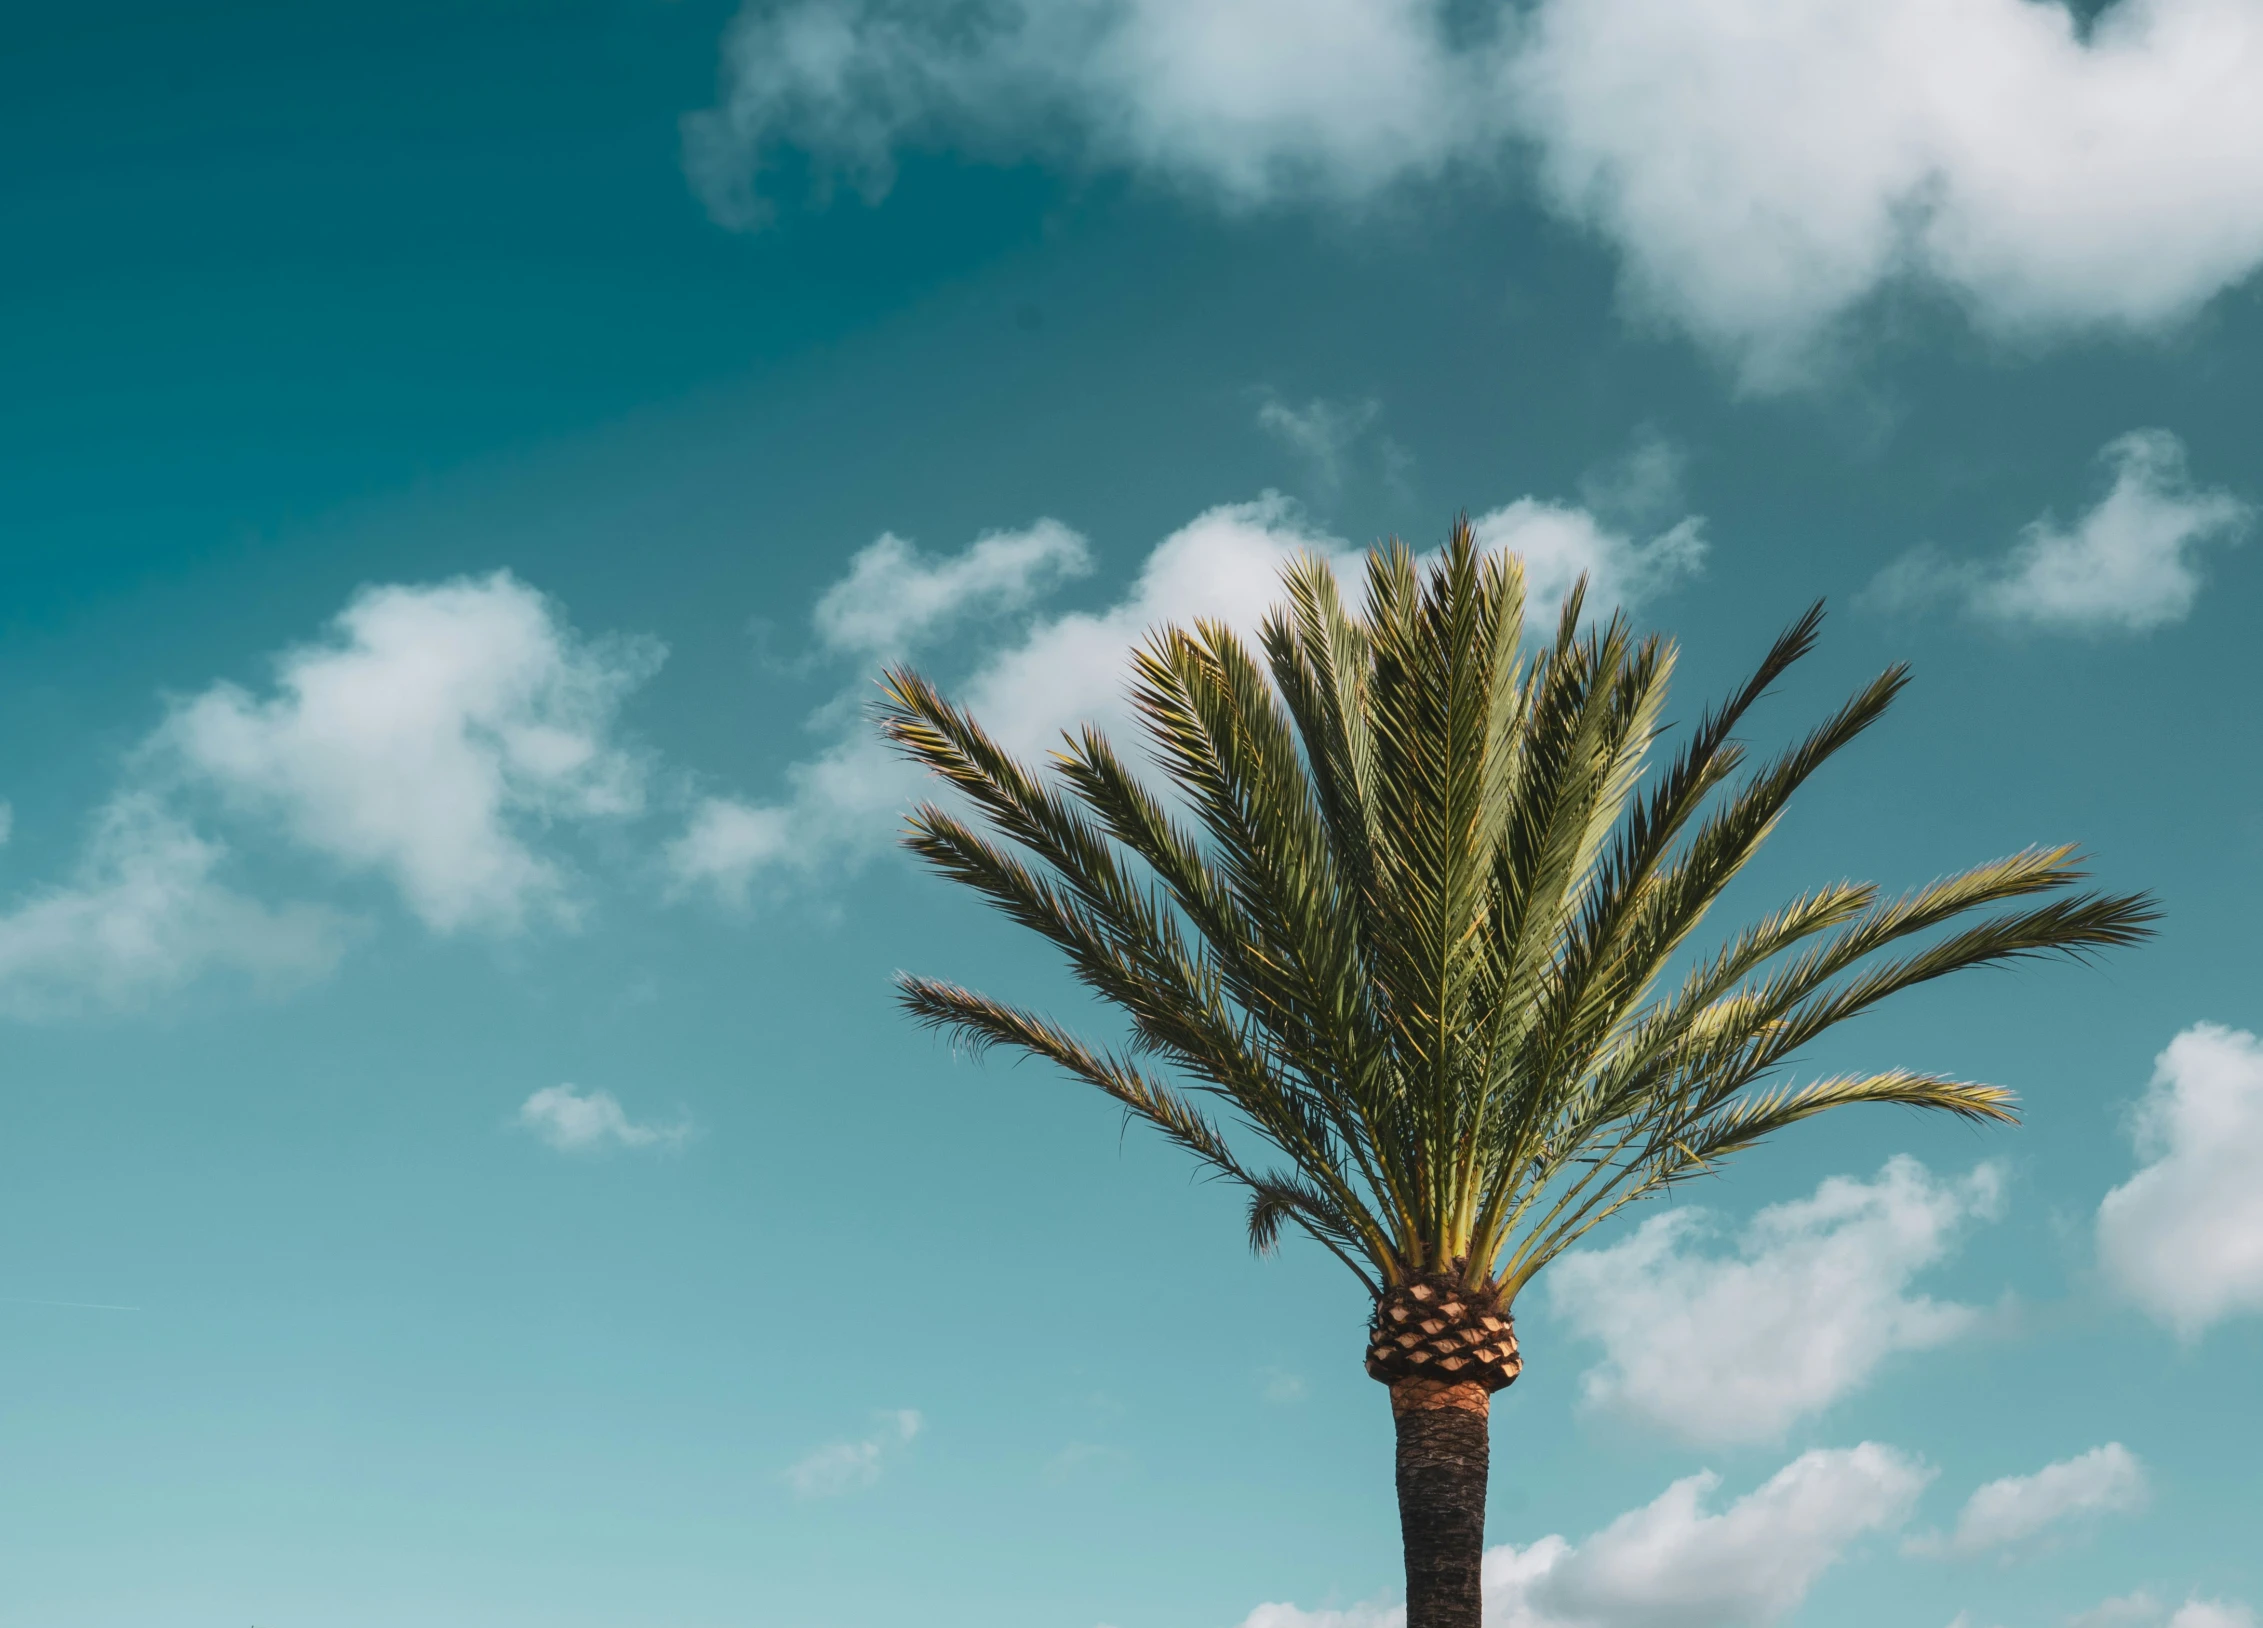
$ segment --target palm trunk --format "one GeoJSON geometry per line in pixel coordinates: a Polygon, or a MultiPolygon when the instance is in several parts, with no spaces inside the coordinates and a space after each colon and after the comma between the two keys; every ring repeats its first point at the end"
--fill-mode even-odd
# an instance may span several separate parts
{"type": "Polygon", "coordinates": [[[1404,1548],[1407,1606],[1406,1628],[1482,1628],[1481,1572],[1489,1450],[1488,1436],[1489,1392],[1482,1383],[1403,1379],[1390,1386],[1396,1430],[1396,1479],[1404,1548]]]}

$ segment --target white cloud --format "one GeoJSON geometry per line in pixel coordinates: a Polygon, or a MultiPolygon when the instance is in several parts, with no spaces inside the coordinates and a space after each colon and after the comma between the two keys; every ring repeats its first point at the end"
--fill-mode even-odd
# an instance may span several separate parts
{"type": "Polygon", "coordinates": [[[1544,0],[1511,75],[1522,121],[1543,148],[1542,175],[1560,206],[1597,227],[1624,251],[1631,287],[1645,304],[1737,357],[1756,384],[1796,377],[1843,316],[1892,279],[1912,275],[1950,293],[1985,326],[2014,335],[2083,328],[2144,329],[2179,319],[2263,261],[2263,106],[2250,92],[2263,67],[2263,9],[2251,0],[2120,0],[2083,31],[2065,6],[2018,0],[1834,0],[1792,7],[1763,0],[1544,0]]]}
{"type": "MultiPolygon", "coordinates": [[[[1902,1525],[1929,1477],[1921,1466],[1892,1448],[1868,1442],[1850,1449],[1817,1450],[1801,1455],[1759,1488],[1717,1513],[1709,1508],[1720,1479],[1709,1471],[1677,1481],[1648,1506],[1630,1512],[1576,1546],[1554,1534],[1522,1547],[1507,1545],[1486,1552],[1483,1568],[1485,1618],[1490,1628],[1765,1628],[1794,1612],[1820,1576],[1864,1536],[1902,1525]]],[[[1343,1611],[1307,1611],[1277,1603],[1258,1607],[1241,1628],[1403,1628],[1404,1607],[1362,1606],[1343,1611]]]]}
{"type": "Polygon", "coordinates": [[[633,815],[643,806],[643,767],[611,738],[621,697],[656,670],[663,652],[651,642],[578,640],[554,603],[505,572],[484,578],[364,590],[339,615],[327,640],[288,651],[277,660],[276,693],[263,698],[225,682],[178,706],[155,743],[190,777],[217,787],[236,809],[273,817],[300,843],[351,868],[389,875],[416,913],[436,931],[515,929],[534,911],[570,919],[572,908],[564,870],[533,841],[546,825],[633,815]]]}
{"type": "Polygon", "coordinates": [[[814,621],[821,638],[834,649],[884,658],[899,656],[917,640],[942,631],[957,619],[974,612],[1019,610],[1066,578],[1085,574],[1092,567],[1085,539],[1049,517],[1024,530],[986,533],[964,552],[940,561],[927,560],[912,544],[888,532],[854,556],[848,574],[830,587],[817,604],[814,621]]]}
{"type": "Polygon", "coordinates": [[[1241,1628],[1404,1628],[1406,1616],[1404,1607],[1372,1603],[1357,1604],[1346,1608],[1307,1610],[1285,1602],[1268,1602],[1258,1606],[1245,1618],[1241,1628]]]}
{"type": "MultiPolygon", "coordinates": [[[[0,1009],[22,1016],[140,1003],[215,972],[233,972],[270,991],[331,972],[359,926],[337,912],[310,904],[264,905],[219,880],[230,850],[191,820],[192,792],[215,792],[229,813],[269,824],[348,868],[386,872],[432,928],[515,927],[534,909],[571,918],[565,870],[537,846],[546,827],[636,814],[643,803],[644,765],[611,738],[620,697],[655,670],[663,652],[649,641],[578,641],[553,603],[501,571],[484,579],[366,589],[351,601],[323,641],[283,652],[270,696],[224,682],[179,702],[128,761],[124,787],[97,813],[75,877],[29,894],[0,917],[0,1009]]],[[[0,801],[0,844],[8,836],[13,812],[0,801]]]]}
{"type": "Polygon", "coordinates": [[[592,1152],[607,1148],[678,1148],[690,1135],[689,1122],[680,1120],[668,1126],[633,1122],[616,1097],[601,1089],[581,1092],[568,1083],[536,1090],[521,1104],[516,1122],[556,1150],[573,1153],[592,1152]]]}
{"type": "Polygon", "coordinates": [[[1589,511],[1526,498],[1476,517],[1471,523],[1487,549],[1519,553],[1525,564],[1529,616],[1537,632],[1548,633],[1554,608],[1582,575],[1588,577],[1587,604],[1593,609],[1639,605],[1700,570],[1707,550],[1701,518],[1688,517],[1643,542],[1604,527],[1589,511]]]}
{"type": "Polygon", "coordinates": [[[2153,1622],[2161,1616],[2164,1609],[2158,1600],[2142,1589],[2128,1595],[2106,1599],[2096,1606],[2069,1619],[2069,1628],[2124,1628],[2128,1624],[2153,1622]]]}
{"type": "Polygon", "coordinates": [[[2256,0],[2118,0],[2083,28],[2065,5],[2027,0],[1814,0],[1541,0],[1529,10],[1405,0],[1069,0],[969,9],[893,0],[750,3],[725,35],[720,104],[685,120],[687,173],[719,221],[748,226],[768,218],[765,178],[789,152],[875,198],[887,190],[900,150],[945,148],[994,160],[1040,156],[1156,177],[1233,208],[1287,201],[1355,202],[1456,167],[1505,170],[1519,142],[1531,145],[1546,197],[1617,246],[1632,299],[1732,358],[1752,385],[1779,386],[1805,376],[1857,308],[1905,279],[1947,294],[1989,330],[2017,337],[2078,330],[2147,330],[2177,321],[2263,261],[2263,5],[2256,0]]]}
{"type": "Polygon", "coordinates": [[[76,874],[68,884],[35,891],[0,916],[0,1009],[19,1017],[53,1016],[90,1006],[126,1008],[184,987],[211,972],[241,975],[262,991],[275,992],[320,978],[335,966],[353,932],[345,918],[311,904],[269,908],[230,889],[216,877],[226,849],[200,836],[147,793],[127,793],[116,798],[99,813],[76,874]]]}
{"type": "Polygon", "coordinates": [[[2195,488],[2189,476],[2184,446],[2164,430],[2137,430],[2109,442],[2098,456],[2112,471],[2111,487],[2095,506],[2066,527],[2045,516],[2029,524],[2005,558],[1989,566],[1948,560],[1932,549],[1917,550],[1881,572],[1869,591],[1870,599],[1890,608],[1943,599],[1962,601],[1973,613],[2001,622],[2067,630],[2143,632],[2187,618],[2200,590],[2199,550],[2208,542],[2237,540],[2253,520],[2253,507],[2222,490],[2195,488]]]}
{"type": "Polygon", "coordinates": [[[2256,1614],[2242,1602],[2218,1599],[2206,1600],[2194,1598],[2186,1601],[2169,1620],[2168,1628],[2256,1628],[2256,1614]]]}
{"type": "MultiPolygon", "coordinates": [[[[2069,1620],[2069,1628],[2121,1628],[2161,1622],[2165,1608],[2156,1598],[2141,1590],[2130,1595],[2111,1599],[2069,1620]]],[[[2256,1614],[2241,1601],[2221,1599],[2205,1599],[2195,1596],[2187,1599],[2167,1620],[2165,1628],[2256,1628],[2256,1614]]]]}
{"type": "Polygon", "coordinates": [[[2000,1212],[2001,1177],[1985,1163],[1961,1181],[1937,1181],[1915,1160],[1898,1155],[1870,1182],[1834,1176],[1811,1197],[1764,1208],[1740,1231],[1729,1254],[1709,1253],[1700,1246],[1716,1231],[1708,1211],[1682,1208],[1653,1216],[1619,1244],[1567,1254],[1549,1269],[1550,1309],[1573,1330],[1604,1345],[1604,1360],[1582,1381],[1585,1399],[1697,1443],[1717,1444],[1769,1440],[1864,1384],[1890,1355],[1938,1346],[1970,1330],[1981,1314],[1974,1308],[1907,1293],[1912,1278],[1947,1255],[1965,1224],[2000,1212]]]}
{"type": "Polygon", "coordinates": [[[2263,1186],[2255,1174],[2263,1168],[2263,1046],[2253,1034],[2203,1022],[2178,1034],[2160,1055],[2134,1125],[2143,1165],[2132,1178],[2107,1194],[2096,1217],[2099,1257],[2106,1276],[2139,1306],[2189,1340],[2213,1324],[2236,1313],[2263,1311],[2263,1186]]]}
{"type": "Polygon", "coordinates": [[[775,866],[797,859],[795,811],[791,805],[756,805],[732,798],[709,796],[695,805],[684,832],[668,845],[664,860],[678,892],[709,886],[734,904],[745,904],[754,877],[775,866]]]}
{"type": "MultiPolygon", "coordinates": [[[[1094,720],[1122,741],[1131,735],[1126,696],[1130,650],[1156,626],[1205,618],[1220,620],[1248,634],[1280,597],[1280,571],[1292,556],[1309,550],[1331,560],[1355,593],[1364,572],[1362,551],[1313,527],[1291,501],[1270,491],[1256,501],[1211,508],[1157,544],[1122,598],[1100,610],[1040,615],[984,649],[952,692],[1008,748],[1032,756],[1052,750],[1064,730],[1094,720]]],[[[927,790],[927,781],[885,747],[856,706],[835,700],[812,720],[834,737],[819,753],[787,768],[785,796],[767,802],[718,795],[702,800],[666,853],[667,867],[678,892],[707,891],[743,903],[760,878],[856,860],[890,841],[902,811],[927,790]]],[[[1473,521],[1486,546],[1526,552],[1535,622],[1544,625],[1562,591],[1583,571],[1591,573],[1590,606],[1639,602],[1696,569],[1705,549],[1694,518],[1640,543],[1602,524],[1584,510],[1524,498],[1473,521]]],[[[845,616],[846,586],[868,576],[868,548],[820,601],[820,629],[845,616]]],[[[919,567],[936,581],[972,581],[975,546],[970,552],[919,567]]],[[[1082,540],[1055,521],[1032,529],[1074,541],[1081,559],[1082,540]]],[[[900,626],[891,611],[874,619],[873,628],[900,626]]],[[[1065,543],[1047,557],[1069,557],[1065,543]]]]}
{"type": "Polygon", "coordinates": [[[2004,1477],[1978,1488],[1965,1503],[1953,1532],[1944,1538],[1932,1533],[1905,1546],[1912,1552],[1968,1556],[2018,1545],[2051,1527],[2088,1515],[2130,1512],[2142,1507],[2148,1495],[2147,1478],[2138,1459],[2119,1443],[2110,1443],[2073,1458],[2053,1463],[2030,1475],[2004,1477]]]}
{"type": "Polygon", "coordinates": [[[784,873],[806,876],[827,865],[853,865],[886,846],[900,825],[900,815],[926,791],[921,774],[890,751],[862,715],[852,712],[846,729],[816,757],[788,766],[786,798],[766,804],[728,796],[708,796],[695,805],[684,832],[668,844],[663,859],[678,897],[708,890],[735,906],[744,906],[758,881],[784,873]]]}
{"type": "MultiPolygon", "coordinates": [[[[1298,548],[1313,548],[1348,562],[1347,545],[1305,529],[1286,500],[1270,495],[1256,502],[1212,509],[1156,547],[1127,596],[1103,612],[1069,612],[1039,619],[983,653],[956,692],[995,735],[1018,752],[1042,752],[1056,743],[1061,730],[1089,718],[1120,723],[1129,650],[1152,626],[1210,615],[1250,629],[1277,597],[1279,568],[1298,548]]],[[[820,715],[843,726],[835,741],[816,756],[787,769],[787,797],[767,804],[720,797],[702,803],[667,858],[679,888],[709,888],[742,902],[759,876],[860,857],[887,844],[903,810],[926,791],[922,775],[894,755],[856,710],[835,705],[820,715]]]]}
{"type": "Polygon", "coordinates": [[[1128,653],[1149,631],[1161,625],[1210,618],[1250,633],[1280,596],[1280,570],[1299,551],[1318,552],[1346,572],[1357,570],[1358,553],[1345,543],[1309,527],[1291,502],[1271,493],[1256,501],[1211,508],[1155,546],[1126,597],[1101,612],[1072,612],[1038,622],[1019,642],[994,652],[959,689],[960,698],[1003,742],[1022,753],[1049,749],[1063,730],[1091,718],[1118,725],[1127,717],[1128,653]]]}
{"type": "Polygon", "coordinates": [[[862,1439],[828,1444],[811,1452],[788,1469],[784,1477],[798,1498],[835,1496],[869,1487],[879,1481],[885,1460],[914,1440],[924,1423],[918,1410],[891,1410],[876,1416],[876,1430],[862,1439]]]}
{"type": "Polygon", "coordinates": [[[1359,197],[1408,176],[1433,174],[1499,129],[1497,118],[1470,129],[1465,116],[1483,107],[1484,62],[1451,49],[1431,0],[1063,0],[971,10],[900,0],[802,0],[787,5],[748,5],[725,33],[720,104],[684,121],[686,172],[718,221],[745,227],[769,218],[765,173],[790,149],[808,153],[823,185],[838,175],[873,199],[888,190],[900,149],[946,145],[1007,159],[1067,142],[1073,156],[1093,164],[1156,173],[1234,207],[1294,196],[1359,197]]]}

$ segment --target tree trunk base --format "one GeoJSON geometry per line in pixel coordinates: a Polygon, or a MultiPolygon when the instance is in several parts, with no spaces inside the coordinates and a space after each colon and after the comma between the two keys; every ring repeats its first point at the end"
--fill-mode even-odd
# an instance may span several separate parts
{"type": "Polygon", "coordinates": [[[1390,1385],[1397,1440],[1396,1475],[1407,1580],[1407,1628],[1482,1628],[1481,1572],[1489,1452],[1488,1429],[1490,1393],[1483,1383],[1404,1379],[1390,1385]]]}

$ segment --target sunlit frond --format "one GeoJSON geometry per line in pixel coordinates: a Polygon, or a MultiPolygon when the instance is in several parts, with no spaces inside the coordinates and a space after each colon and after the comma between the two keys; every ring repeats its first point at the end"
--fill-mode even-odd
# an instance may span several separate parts
{"type": "Polygon", "coordinates": [[[1907,988],[1957,972],[2048,955],[2083,957],[2145,938],[2157,913],[2146,897],[2088,892],[2069,848],[2031,849],[1891,898],[1851,880],[1815,888],[1695,955],[1689,944],[1805,784],[1891,707],[1907,675],[1890,667],[1782,752],[1752,767],[1737,732],[1818,638],[1820,606],[1794,621],[1742,684],[1654,767],[1676,650],[1613,616],[1593,625],[1575,588],[1545,641],[1526,641],[1522,566],[1482,551],[1465,522],[1428,562],[1395,542],[1371,552],[1355,609],[1323,559],[1295,559],[1253,649],[1221,624],[1157,629],[1133,656],[1130,698],[1159,787],[1142,778],[1095,727],[1072,734],[1042,769],[1022,764],[915,672],[890,673],[879,723],[958,800],[914,809],[904,840],[924,862],[1051,943],[1083,986],[1124,1017],[1128,1052],[1091,1047],[1045,1019],[944,982],[905,976],[901,999],[917,1018],[978,1049],[1004,1045],[1086,1081],[1249,1195],[1248,1240],[1265,1253],[1292,1227],[1336,1254],[1374,1291],[1440,1272],[1511,1298],[1547,1262],[1623,1207],[1719,1164],[1796,1122],[1838,1107],[1886,1103],[1996,1122],[2014,1117],[2008,1091],[1909,1068],[1799,1081],[1797,1057],[1822,1034],[1907,988]]]}

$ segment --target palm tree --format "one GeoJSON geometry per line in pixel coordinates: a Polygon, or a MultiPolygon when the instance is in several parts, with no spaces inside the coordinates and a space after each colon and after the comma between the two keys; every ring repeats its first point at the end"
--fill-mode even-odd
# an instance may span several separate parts
{"type": "Polygon", "coordinates": [[[1898,991],[1952,972],[2050,953],[2078,956],[2145,938],[2157,913],[2146,897],[2078,892],[2071,848],[2031,849],[1888,899],[1871,883],[1835,882],[1799,896],[1702,956],[1683,946],[1810,775],[1887,711],[1907,676],[1890,667],[1799,742],[1740,778],[1739,721],[1816,640],[1820,605],[1791,625],[1739,691],[1703,716],[1668,764],[1646,777],[1676,650],[1618,619],[1584,633],[1576,587],[1547,646],[1524,655],[1521,562],[1483,553],[1465,521],[1427,567],[1395,541],[1368,555],[1363,608],[1350,609],[1329,566],[1307,556],[1285,570],[1286,601],[1261,624],[1262,662],[1224,625],[1155,631],[1134,657],[1133,705],[1170,798],[1146,785],[1093,726],[1066,737],[1043,776],[1018,761],[914,671],[889,672],[879,721],[897,747],[964,795],[971,812],[920,805],[904,840],[925,862],[1056,945],[1081,983],[1129,1019],[1122,1047],[1092,1045],[1038,1014],[929,977],[900,976],[901,1001],[916,1018],[979,1050],[999,1045],[1044,1059],[1100,1090],[1248,1194],[1248,1241],[1264,1253],[1292,1226],[1341,1259],[1373,1297],[1365,1368],[1391,1392],[1410,1628],[1478,1628],[1490,1397],[1521,1371],[1511,1308],[1538,1271],[1605,1219],[1802,1119],[1846,1104],[1890,1103],[2010,1122],[2009,1091],[1904,1068],[1791,1083],[1784,1076],[1809,1041],[1898,991]],[[1239,1127],[1231,1135],[1198,1102],[1222,1101],[1239,1127]]]}

